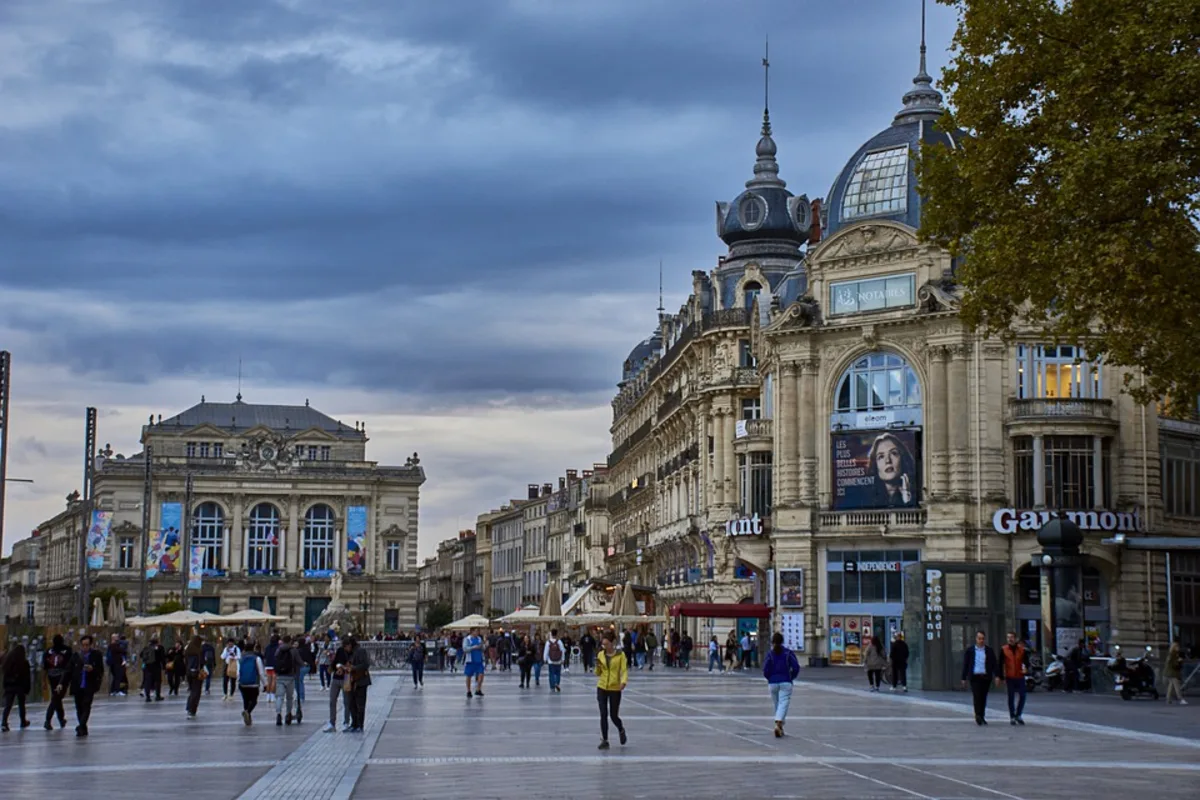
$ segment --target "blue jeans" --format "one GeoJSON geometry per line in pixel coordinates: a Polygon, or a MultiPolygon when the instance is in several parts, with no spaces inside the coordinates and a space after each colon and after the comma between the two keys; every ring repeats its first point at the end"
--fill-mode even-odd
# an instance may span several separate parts
{"type": "Polygon", "coordinates": [[[710,652],[709,657],[708,671],[713,671],[714,667],[719,671],[724,671],[723,663],[722,663],[718,652],[710,652]]]}
{"type": "Polygon", "coordinates": [[[305,685],[304,680],[309,671],[307,663],[300,666],[295,682],[297,698],[302,705],[305,700],[305,685]]]}
{"type": "Polygon", "coordinates": [[[558,688],[561,682],[562,666],[561,664],[549,664],[549,684],[551,689],[558,688]]]}
{"type": "Polygon", "coordinates": [[[786,682],[782,683],[774,683],[770,684],[770,693],[775,709],[774,718],[776,722],[781,722],[785,721],[789,708],[794,686],[791,682],[786,682]]]}
{"type": "Polygon", "coordinates": [[[543,664],[540,660],[533,665],[533,671],[535,683],[540,684],[540,678],[543,664]]]}
{"type": "Polygon", "coordinates": [[[1010,714],[1010,718],[1021,717],[1022,715],[1026,700],[1026,683],[1024,678],[1006,678],[1008,706],[1010,714]],[[1015,703],[1013,702],[1019,695],[1019,702],[1015,703]]]}

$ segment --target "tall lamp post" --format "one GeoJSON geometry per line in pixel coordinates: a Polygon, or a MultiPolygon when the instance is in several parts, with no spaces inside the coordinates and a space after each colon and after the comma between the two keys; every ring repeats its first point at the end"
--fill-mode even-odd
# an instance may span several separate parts
{"type": "Polygon", "coordinates": [[[359,595],[359,606],[362,616],[362,620],[361,624],[362,628],[362,636],[365,638],[367,634],[367,614],[370,609],[369,595],[365,592],[361,592],[359,595]]]}

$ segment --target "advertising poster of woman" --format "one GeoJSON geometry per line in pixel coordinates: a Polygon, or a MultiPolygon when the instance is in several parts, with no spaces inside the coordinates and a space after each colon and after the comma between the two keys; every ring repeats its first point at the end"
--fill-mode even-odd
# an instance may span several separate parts
{"type": "Polygon", "coordinates": [[[892,508],[915,507],[920,503],[921,488],[918,432],[910,430],[880,431],[837,434],[833,435],[833,509],[892,508]]]}

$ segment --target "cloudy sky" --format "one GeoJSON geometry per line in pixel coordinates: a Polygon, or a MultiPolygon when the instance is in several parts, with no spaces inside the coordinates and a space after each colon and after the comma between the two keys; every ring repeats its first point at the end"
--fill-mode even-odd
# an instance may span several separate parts
{"type": "MultiPolygon", "coordinates": [[[[664,263],[668,309],[684,301],[693,269],[711,269],[724,247],[714,234],[713,201],[733,199],[750,175],[761,116],[763,39],[770,34],[772,112],[782,174],[795,192],[821,197],[856,146],[889,123],[916,69],[920,0],[753,0],[743,3],[696,0],[448,0],[440,3],[349,0],[6,0],[0,4],[0,346],[15,357],[9,475],[37,481],[9,486],[5,546],[63,508],[63,497],[80,484],[84,407],[100,408],[99,440],[131,455],[148,414],[171,415],[207,397],[232,401],[241,357],[247,402],[311,403],[337,419],[367,421],[370,457],[391,464],[418,450],[429,477],[423,493],[422,552],[525,487],[605,459],[612,397],[624,354],[654,327],[659,258],[664,263]]],[[[939,75],[955,22],[948,8],[929,8],[930,72],[939,75]]]]}

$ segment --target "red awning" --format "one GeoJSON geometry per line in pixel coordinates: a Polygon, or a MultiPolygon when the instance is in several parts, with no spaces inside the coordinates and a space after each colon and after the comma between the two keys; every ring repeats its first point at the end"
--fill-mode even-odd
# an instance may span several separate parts
{"type": "Polygon", "coordinates": [[[729,604],[707,603],[678,603],[670,607],[669,615],[673,617],[705,617],[733,619],[740,618],[769,619],[771,614],[771,608],[762,604],[729,604]]]}

